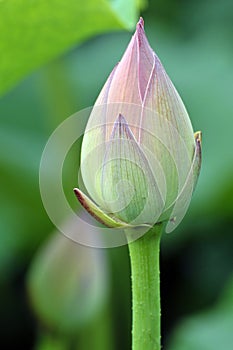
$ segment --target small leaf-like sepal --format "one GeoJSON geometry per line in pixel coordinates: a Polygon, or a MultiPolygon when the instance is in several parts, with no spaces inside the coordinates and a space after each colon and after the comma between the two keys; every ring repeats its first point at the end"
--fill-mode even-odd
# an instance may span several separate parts
{"type": "Polygon", "coordinates": [[[74,192],[81,205],[85,208],[84,209],[98,221],[106,226],[110,228],[123,228],[121,229],[133,227],[135,226],[131,225],[130,225],[106,213],[101,209],[92,201],[81,191],[77,188],[74,188],[74,192]]]}

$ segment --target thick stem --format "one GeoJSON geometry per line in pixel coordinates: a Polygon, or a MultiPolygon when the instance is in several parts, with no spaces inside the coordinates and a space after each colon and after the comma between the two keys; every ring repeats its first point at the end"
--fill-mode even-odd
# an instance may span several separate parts
{"type": "Polygon", "coordinates": [[[137,240],[129,244],[129,248],[131,264],[132,288],[132,305],[133,315],[132,338],[132,350],[161,350],[160,339],[161,338],[160,331],[160,282],[159,259],[160,241],[162,229],[162,225],[157,225],[149,231],[143,236],[137,240]]]}

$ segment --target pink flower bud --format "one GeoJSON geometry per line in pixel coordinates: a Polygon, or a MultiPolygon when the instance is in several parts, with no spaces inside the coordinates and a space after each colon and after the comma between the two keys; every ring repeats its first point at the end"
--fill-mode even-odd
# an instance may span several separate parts
{"type": "MultiPolygon", "coordinates": [[[[195,139],[191,123],[184,105],[180,97],[157,56],[151,48],[145,35],[143,18],[140,18],[135,32],[121,60],[109,76],[94,106],[88,122],[83,140],[81,158],[81,167],[84,183],[90,195],[100,208],[101,221],[103,221],[101,212],[129,224],[136,225],[153,225],[157,222],[167,220],[174,222],[177,216],[180,222],[188,206],[200,166],[200,161],[195,161],[200,159],[200,148],[195,139]]],[[[196,139],[200,140],[200,132],[196,139]]],[[[97,216],[95,206],[95,218],[97,216]]],[[[90,203],[88,203],[90,213],[90,203]]]]}

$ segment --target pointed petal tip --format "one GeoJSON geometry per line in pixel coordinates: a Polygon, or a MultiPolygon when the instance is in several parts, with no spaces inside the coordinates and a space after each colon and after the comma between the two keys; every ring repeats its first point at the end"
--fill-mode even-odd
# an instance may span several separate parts
{"type": "Polygon", "coordinates": [[[76,196],[78,197],[80,193],[80,192],[78,188],[74,188],[73,190],[76,196]]]}
{"type": "Polygon", "coordinates": [[[137,24],[137,29],[140,28],[140,29],[144,29],[144,21],[142,17],[141,16],[137,24]]]}
{"type": "Polygon", "coordinates": [[[118,138],[127,138],[125,139],[135,140],[135,138],[126,119],[125,118],[120,112],[119,114],[116,120],[115,120],[111,136],[111,139],[118,138]]]}
{"type": "Polygon", "coordinates": [[[202,140],[202,132],[200,131],[198,131],[194,133],[194,137],[196,142],[200,144],[201,144],[202,140]]]}
{"type": "Polygon", "coordinates": [[[201,163],[202,151],[202,132],[200,131],[196,132],[195,131],[194,135],[196,146],[196,157],[198,160],[199,164],[199,168],[201,167],[201,163]]]}
{"type": "Polygon", "coordinates": [[[200,172],[202,160],[202,149],[201,145],[202,135],[201,131],[197,131],[199,132],[195,132],[194,135],[196,145],[194,162],[193,171],[193,176],[194,174],[193,181],[193,189],[195,189],[200,172]]]}
{"type": "Polygon", "coordinates": [[[136,36],[138,39],[139,47],[140,47],[142,43],[145,39],[144,40],[145,35],[144,26],[144,21],[142,17],[140,17],[140,19],[138,23],[137,24],[136,29],[136,33],[135,31],[136,36]]]}
{"type": "Polygon", "coordinates": [[[120,113],[119,114],[115,122],[115,123],[120,124],[127,124],[127,122],[123,115],[120,113]]]}
{"type": "Polygon", "coordinates": [[[81,191],[77,188],[74,188],[73,190],[77,198],[81,205],[85,208],[85,200],[83,196],[81,191]]]}

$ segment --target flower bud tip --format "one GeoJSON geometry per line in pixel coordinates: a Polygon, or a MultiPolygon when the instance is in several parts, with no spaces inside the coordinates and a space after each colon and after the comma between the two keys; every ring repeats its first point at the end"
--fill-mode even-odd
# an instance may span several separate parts
{"type": "Polygon", "coordinates": [[[133,140],[135,140],[135,138],[126,120],[122,114],[119,114],[119,115],[114,124],[113,130],[112,132],[111,139],[116,138],[125,138],[133,140]]]}
{"type": "Polygon", "coordinates": [[[141,16],[137,24],[137,27],[141,26],[139,27],[143,29],[144,29],[144,21],[142,17],[141,16]]]}

